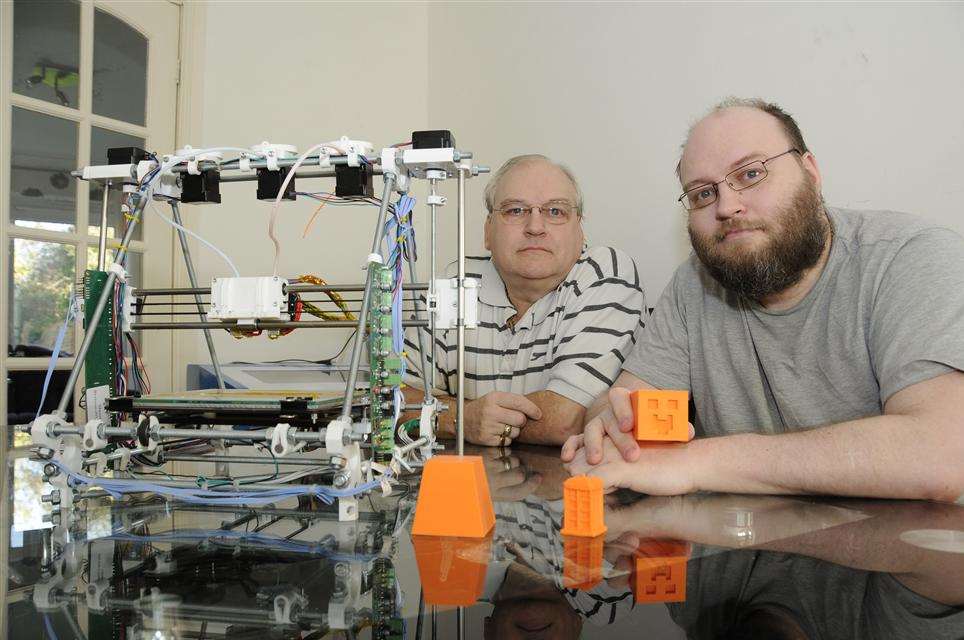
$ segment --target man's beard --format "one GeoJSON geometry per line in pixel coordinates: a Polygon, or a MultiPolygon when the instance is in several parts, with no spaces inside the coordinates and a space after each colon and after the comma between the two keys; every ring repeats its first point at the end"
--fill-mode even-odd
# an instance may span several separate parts
{"type": "MultiPolygon", "coordinates": [[[[726,232],[744,227],[743,221],[735,218],[729,219],[719,234],[698,235],[690,225],[689,232],[692,245],[698,257],[715,279],[725,288],[755,301],[785,290],[799,282],[806,271],[817,263],[826,245],[827,237],[823,202],[812,181],[806,180],[797,190],[788,205],[780,208],[772,218],[779,229],[773,229],[773,225],[765,225],[764,232],[770,235],[768,243],[760,249],[743,251],[729,255],[717,248],[726,232]]],[[[757,228],[759,222],[744,228],[757,228]]]]}

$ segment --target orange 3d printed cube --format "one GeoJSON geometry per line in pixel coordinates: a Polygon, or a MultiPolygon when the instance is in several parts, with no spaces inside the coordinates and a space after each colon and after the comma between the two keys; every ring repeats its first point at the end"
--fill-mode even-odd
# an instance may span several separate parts
{"type": "Polygon", "coordinates": [[[684,390],[655,390],[641,389],[631,393],[630,397],[635,419],[635,436],[638,441],[671,441],[686,442],[690,440],[688,415],[689,392],[684,390]]]}
{"type": "Polygon", "coordinates": [[[636,603],[653,602],[681,602],[686,600],[686,571],[690,550],[686,542],[659,540],[645,540],[640,542],[634,565],[631,582],[636,603]]]}
{"type": "Polygon", "coordinates": [[[601,478],[586,476],[575,476],[564,481],[564,507],[562,536],[596,537],[606,532],[603,510],[603,490],[601,478]]]}

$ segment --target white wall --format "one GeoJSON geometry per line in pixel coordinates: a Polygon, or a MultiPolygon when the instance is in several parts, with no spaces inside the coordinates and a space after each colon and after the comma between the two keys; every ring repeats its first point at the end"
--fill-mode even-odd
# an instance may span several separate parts
{"type": "Polygon", "coordinates": [[[580,177],[587,201],[587,231],[592,243],[620,246],[637,259],[652,306],[678,263],[689,253],[684,216],[675,201],[681,190],[673,172],[687,128],[713,104],[728,95],[757,96],[779,102],[796,117],[824,172],[826,199],[831,205],[904,210],[929,215],[964,233],[960,202],[964,194],[964,4],[887,5],[645,4],[444,4],[429,11],[429,122],[450,127],[482,158],[496,164],[517,153],[542,152],[570,165],[580,177]]]}
{"type": "MultiPolygon", "coordinates": [[[[203,49],[197,68],[201,73],[190,101],[191,137],[182,141],[196,147],[226,145],[250,146],[264,140],[297,145],[302,152],[314,144],[348,135],[372,141],[378,148],[407,140],[412,130],[427,126],[426,14],[424,4],[360,4],[207,2],[199,34],[194,34],[203,49]]],[[[305,240],[301,234],[315,206],[308,198],[282,205],[277,232],[284,247],[279,271],[290,276],[311,272],[333,282],[363,282],[362,266],[370,248],[377,210],[373,207],[325,208],[305,240]]],[[[255,182],[222,184],[222,205],[186,206],[181,210],[197,232],[214,242],[236,262],[243,275],[271,274],[274,249],[267,235],[269,203],[255,200],[255,182]]],[[[349,335],[343,330],[302,330],[273,342],[264,337],[238,341],[219,331],[214,338],[223,362],[296,358],[319,359],[333,354],[349,335]]],[[[201,283],[209,283],[212,277],[231,273],[216,255],[193,242],[192,247],[201,283]]],[[[181,332],[180,375],[186,363],[209,361],[201,332],[181,332]]],[[[332,190],[333,180],[296,181],[299,190],[332,190]]]]}
{"type": "MultiPolygon", "coordinates": [[[[826,200],[833,205],[904,210],[924,214],[964,232],[959,203],[964,195],[964,83],[960,81],[964,56],[964,4],[767,5],[763,4],[396,4],[230,3],[207,3],[204,33],[203,89],[192,103],[200,112],[197,144],[255,143],[263,139],[307,145],[348,132],[381,145],[396,142],[415,128],[450,128],[460,147],[473,150],[477,161],[496,166],[515,153],[542,152],[571,165],[580,178],[587,198],[587,232],[592,243],[620,246],[637,258],[652,304],[688,250],[684,216],[675,201],[680,189],[673,171],[687,127],[716,101],[728,95],[757,96],[777,101],[796,116],[824,172],[826,200]]],[[[374,209],[328,211],[307,241],[299,237],[312,205],[302,202],[284,207],[281,230],[286,242],[285,273],[309,270],[333,280],[361,282],[360,262],[368,251],[374,209]]],[[[216,239],[250,274],[270,272],[271,254],[266,235],[267,204],[256,203],[252,184],[225,186],[223,206],[184,208],[202,233],[216,239]]],[[[316,331],[299,333],[272,344],[263,339],[240,342],[219,336],[223,359],[321,358],[344,340],[342,332],[316,331]]],[[[481,230],[483,178],[469,182],[470,230],[481,230]]],[[[197,250],[203,281],[225,270],[209,253],[197,250]]],[[[442,256],[454,256],[454,221],[444,215],[442,256]]],[[[183,360],[204,361],[203,340],[192,336],[183,360]]],[[[481,233],[469,233],[469,251],[481,250],[481,233]]]]}

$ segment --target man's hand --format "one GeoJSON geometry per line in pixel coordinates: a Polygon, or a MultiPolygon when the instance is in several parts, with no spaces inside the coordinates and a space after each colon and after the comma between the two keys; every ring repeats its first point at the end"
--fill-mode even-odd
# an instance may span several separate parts
{"type": "Polygon", "coordinates": [[[487,448],[480,452],[485,467],[493,502],[509,502],[520,501],[533,494],[542,482],[542,476],[537,472],[531,472],[517,455],[498,449],[487,448]]]}
{"type": "MultiPolygon", "coordinates": [[[[576,450],[567,466],[572,475],[589,475],[601,478],[605,489],[626,488],[651,495],[676,495],[693,492],[697,489],[694,482],[695,474],[688,451],[689,444],[674,443],[646,444],[637,447],[636,459],[631,462],[625,460],[622,452],[609,436],[601,438],[601,461],[595,464],[588,461],[588,449],[582,446],[576,450]]],[[[570,446],[571,442],[567,442],[566,447],[570,446]]]]}
{"type": "Polygon", "coordinates": [[[583,434],[570,437],[563,447],[561,454],[563,462],[573,461],[578,449],[582,449],[589,464],[599,464],[603,459],[603,443],[607,435],[610,442],[620,453],[624,461],[633,462],[639,458],[640,450],[633,434],[634,417],[630,399],[630,390],[622,387],[613,387],[608,391],[609,405],[585,425],[583,434]]]}
{"type": "Polygon", "coordinates": [[[465,438],[468,442],[488,446],[508,445],[518,436],[528,420],[540,420],[543,412],[537,405],[524,396],[506,392],[494,391],[465,404],[465,438]],[[506,432],[506,427],[510,428],[503,442],[503,436],[506,432]]]}

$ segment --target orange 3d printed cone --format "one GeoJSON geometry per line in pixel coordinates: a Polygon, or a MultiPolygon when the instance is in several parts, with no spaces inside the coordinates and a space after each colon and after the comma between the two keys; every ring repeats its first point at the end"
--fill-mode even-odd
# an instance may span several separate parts
{"type": "Polygon", "coordinates": [[[426,604],[444,606],[468,606],[474,604],[482,595],[491,550],[492,536],[481,538],[465,538],[426,536],[412,536],[420,580],[426,604]]]}
{"type": "Polygon", "coordinates": [[[485,536],[494,528],[495,516],[482,458],[478,456],[435,456],[424,465],[412,531],[412,535],[446,536],[480,538],[485,536]]]}

